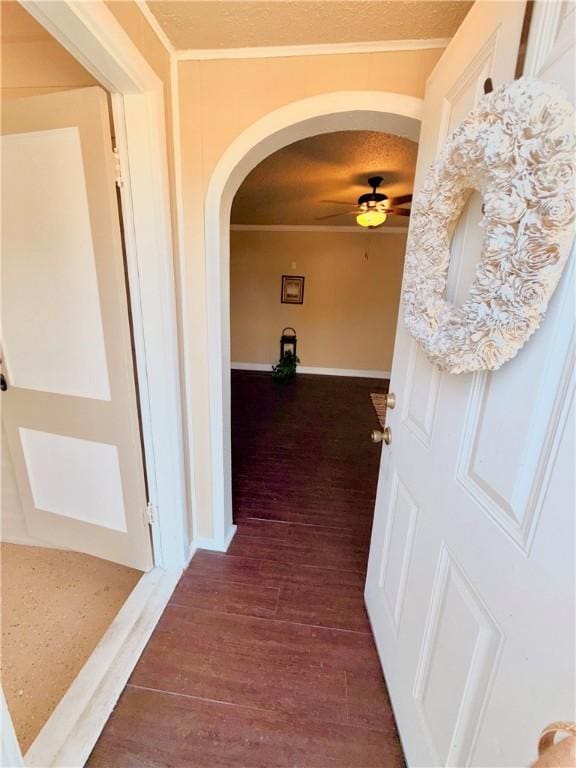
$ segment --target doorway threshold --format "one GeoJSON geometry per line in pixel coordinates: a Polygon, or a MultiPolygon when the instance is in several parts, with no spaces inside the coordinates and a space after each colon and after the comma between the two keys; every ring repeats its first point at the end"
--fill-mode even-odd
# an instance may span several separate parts
{"type": "Polygon", "coordinates": [[[84,765],[98,738],[180,577],[181,571],[167,571],[155,568],[142,576],[93,652],[24,756],[24,765],[28,768],[45,768],[84,765]]]}

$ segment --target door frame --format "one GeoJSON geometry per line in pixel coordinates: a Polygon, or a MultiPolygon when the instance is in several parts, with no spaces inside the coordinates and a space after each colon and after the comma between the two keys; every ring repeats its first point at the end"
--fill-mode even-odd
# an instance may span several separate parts
{"type": "Polygon", "coordinates": [[[243,180],[256,165],[272,153],[296,141],[315,135],[341,130],[378,130],[418,141],[423,102],[420,98],[391,92],[358,90],[325,93],[288,104],[267,114],[241,133],[224,152],[211,176],[206,195],[205,212],[205,256],[208,338],[211,486],[212,549],[226,551],[236,531],[232,514],[232,489],[230,377],[231,360],[230,345],[230,217],[233,198],[243,180]]]}
{"type": "Polygon", "coordinates": [[[146,471],[152,515],[152,539],[155,566],[168,570],[181,570],[189,558],[179,361],[177,314],[171,224],[163,84],[102,0],[86,3],[68,0],[47,3],[42,0],[20,0],[22,6],[83,66],[87,69],[112,96],[112,107],[122,179],[121,194],[128,278],[146,471]]]}
{"type": "Polygon", "coordinates": [[[145,463],[152,514],[151,531],[155,567],[142,578],[23,759],[3,693],[1,705],[2,766],[59,765],[63,753],[72,761],[66,764],[83,764],[97,739],[191,555],[185,479],[177,315],[170,206],[163,84],[102,0],[85,3],[69,0],[47,3],[42,0],[19,0],[22,6],[110,92],[122,180],[121,192],[130,306],[132,317],[138,394],[140,400],[145,463]]]}

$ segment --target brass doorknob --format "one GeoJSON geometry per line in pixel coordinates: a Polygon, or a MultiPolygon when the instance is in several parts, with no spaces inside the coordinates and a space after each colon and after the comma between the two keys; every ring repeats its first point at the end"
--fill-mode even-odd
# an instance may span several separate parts
{"type": "Polygon", "coordinates": [[[383,431],[375,430],[371,431],[371,438],[372,442],[376,443],[383,442],[387,445],[390,445],[392,441],[392,432],[390,427],[385,427],[383,431]]]}
{"type": "Polygon", "coordinates": [[[389,393],[385,395],[385,400],[387,408],[394,409],[396,406],[397,401],[396,399],[396,395],[393,393],[389,393]]]}

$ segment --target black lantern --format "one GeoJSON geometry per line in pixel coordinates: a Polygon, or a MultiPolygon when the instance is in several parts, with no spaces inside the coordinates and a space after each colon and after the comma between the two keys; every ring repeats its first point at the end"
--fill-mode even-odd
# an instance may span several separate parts
{"type": "Polygon", "coordinates": [[[295,328],[287,327],[283,329],[280,341],[280,360],[282,360],[286,353],[290,353],[293,357],[296,357],[297,338],[295,328]]]}

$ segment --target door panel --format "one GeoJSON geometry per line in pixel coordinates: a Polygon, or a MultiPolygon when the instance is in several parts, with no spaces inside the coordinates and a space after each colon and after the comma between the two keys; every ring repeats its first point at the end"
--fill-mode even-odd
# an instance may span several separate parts
{"type": "Polygon", "coordinates": [[[408,370],[406,376],[404,406],[402,410],[402,421],[424,448],[429,449],[431,440],[437,405],[440,375],[437,369],[429,365],[426,357],[414,340],[411,340],[409,348],[408,370]]]}
{"type": "MultiPolygon", "coordinates": [[[[394,437],[391,446],[383,448],[366,589],[366,601],[408,762],[414,766],[463,765],[518,766],[533,762],[539,731],[549,721],[574,718],[574,490],[566,452],[573,463],[573,427],[569,420],[574,397],[574,337],[573,272],[567,269],[539,330],[515,358],[495,373],[448,375],[430,364],[399,318],[391,381],[399,406],[386,415],[394,437]]],[[[476,2],[428,81],[415,184],[417,190],[447,135],[480,97],[484,80],[489,75],[496,86],[513,79],[524,12],[524,3],[476,2]]],[[[478,198],[472,197],[452,239],[448,295],[458,302],[464,298],[480,253],[478,198]]],[[[573,58],[573,41],[567,46],[557,4],[542,3],[556,15],[566,78],[573,58]]],[[[557,56],[549,55],[549,70],[558,75],[557,56]]]]}
{"type": "Polygon", "coordinates": [[[390,498],[382,554],[382,565],[379,586],[386,600],[388,609],[394,625],[394,629],[398,629],[403,607],[407,579],[410,566],[419,508],[394,469],[390,483],[390,498]]]}
{"type": "Polygon", "coordinates": [[[499,627],[452,553],[443,545],[441,549],[433,584],[429,611],[424,628],[422,645],[414,685],[413,696],[418,703],[428,732],[427,736],[433,748],[434,765],[465,766],[474,734],[474,724],[478,722],[485,702],[502,639],[499,627]]]}
{"type": "Polygon", "coordinates": [[[34,430],[20,428],[19,432],[27,474],[35,507],[56,514],[123,532],[127,530],[117,446],[34,430]]]}
{"type": "Polygon", "coordinates": [[[11,382],[16,387],[110,401],[110,391],[86,186],[79,131],[77,127],[15,134],[3,137],[4,188],[10,190],[3,205],[4,245],[3,278],[10,290],[5,292],[3,307],[4,348],[11,382]]]}
{"type": "Polygon", "coordinates": [[[11,191],[2,200],[3,233],[2,334],[8,390],[2,394],[3,420],[30,536],[40,540],[147,570],[152,567],[150,532],[145,517],[146,497],[121,238],[106,93],[97,87],[9,101],[2,106],[3,189],[11,191]]]}

